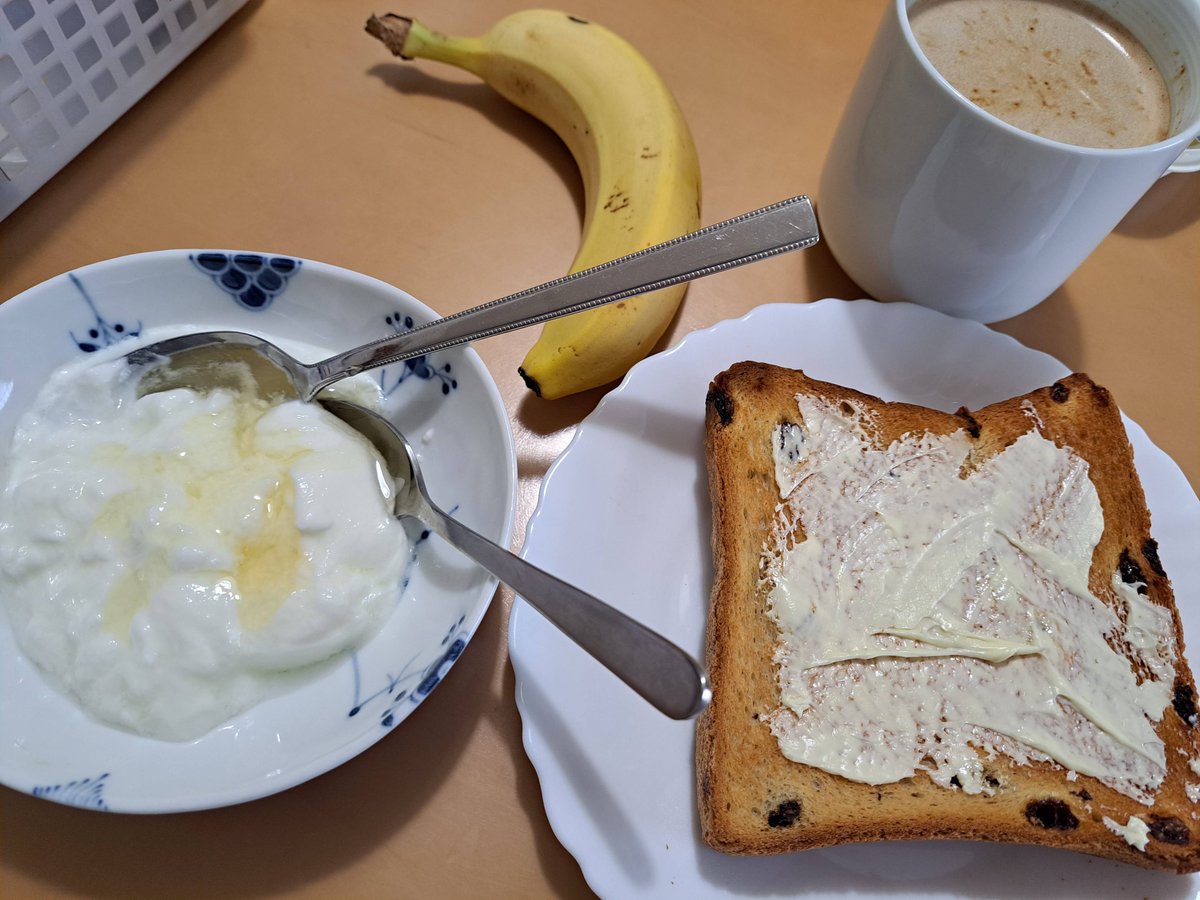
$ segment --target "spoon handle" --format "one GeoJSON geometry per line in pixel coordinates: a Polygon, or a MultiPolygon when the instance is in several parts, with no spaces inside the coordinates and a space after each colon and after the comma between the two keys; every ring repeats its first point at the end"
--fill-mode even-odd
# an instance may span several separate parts
{"type": "Polygon", "coordinates": [[[490,541],[430,504],[426,509],[430,516],[420,518],[439,535],[507,584],[576,643],[665,715],[678,720],[692,718],[704,709],[712,697],[704,670],[690,655],[664,637],[593,596],[561,580],[490,541]]]}
{"type": "Polygon", "coordinates": [[[367,344],[315,364],[316,377],[312,393],[342,377],[485,337],[497,335],[632,296],[642,294],[817,243],[820,235],[809,198],[799,196],[750,212],[597,266],[435,321],[412,330],[367,344]]]}

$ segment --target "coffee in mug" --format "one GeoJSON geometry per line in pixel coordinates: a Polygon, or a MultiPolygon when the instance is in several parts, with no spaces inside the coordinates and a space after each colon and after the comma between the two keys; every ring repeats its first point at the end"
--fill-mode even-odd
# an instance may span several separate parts
{"type": "Polygon", "coordinates": [[[922,304],[955,315],[992,323],[1024,312],[1054,292],[1166,170],[1186,171],[1188,146],[1200,133],[1200,1],[1182,0],[890,0],[827,154],[815,201],[825,243],[844,270],[871,297],[922,304]],[[1031,110],[1035,119],[1013,118],[1031,110]]]}
{"type": "Polygon", "coordinates": [[[1166,83],[1150,54],[1126,27],[1100,9],[1074,0],[918,0],[908,12],[913,35],[930,62],[959,92],[982,109],[1027,132],[1061,142],[1087,147],[1122,148],[1153,144],[1169,136],[1171,105],[1166,83]]]}

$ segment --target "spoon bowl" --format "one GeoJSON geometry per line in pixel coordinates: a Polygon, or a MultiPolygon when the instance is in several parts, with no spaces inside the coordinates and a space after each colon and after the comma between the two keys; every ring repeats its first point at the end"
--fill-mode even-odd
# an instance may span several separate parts
{"type": "Polygon", "coordinates": [[[458,548],[514,590],[581,647],[665,715],[675,719],[688,719],[702,712],[712,698],[705,672],[698,662],[674,643],[595,597],[538,568],[467,528],[435,505],[428,495],[413,448],[389,420],[370,410],[347,401],[321,397],[318,403],[369,440],[379,450],[387,470],[388,481],[394,482],[393,511],[396,516],[416,519],[444,540],[458,548]]]}
{"type": "Polygon", "coordinates": [[[311,383],[314,367],[300,362],[285,351],[263,338],[243,332],[215,331],[188,334],[160,341],[131,352],[124,357],[138,379],[138,396],[178,388],[210,390],[220,388],[251,393],[267,399],[281,401],[306,398],[314,394],[311,383]]]}

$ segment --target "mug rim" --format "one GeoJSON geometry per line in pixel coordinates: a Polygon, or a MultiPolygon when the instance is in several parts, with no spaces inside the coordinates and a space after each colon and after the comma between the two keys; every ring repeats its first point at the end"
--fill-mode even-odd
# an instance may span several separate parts
{"type": "MultiPolygon", "coordinates": [[[[998,126],[1008,133],[1051,149],[1066,150],[1086,156],[1097,155],[1103,158],[1155,154],[1175,148],[1174,162],[1193,142],[1200,138],[1200,112],[1184,128],[1158,142],[1127,147],[1107,148],[1075,144],[1050,138],[1027,131],[1012,124],[977,105],[955,88],[930,60],[913,34],[908,14],[908,8],[919,0],[894,0],[894,9],[905,44],[927,74],[957,103],[984,121],[998,126]]],[[[1200,78],[1190,73],[1196,90],[1200,92],[1200,78]]],[[[1200,27],[1200,14],[1196,14],[1197,24],[1200,27]]]]}

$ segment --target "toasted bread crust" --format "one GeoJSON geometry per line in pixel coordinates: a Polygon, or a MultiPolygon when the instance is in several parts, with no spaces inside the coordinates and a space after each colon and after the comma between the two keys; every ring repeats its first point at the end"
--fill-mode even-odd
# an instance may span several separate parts
{"type": "Polygon", "coordinates": [[[1187,797],[1186,784],[1200,782],[1187,763],[1197,757],[1194,681],[1186,663],[1178,611],[1150,532],[1150,517],[1117,406],[1107,391],[1082,374],[977,411],[951,414],[908,404],[890,403],[850,389],[810,379],[800,372],[749,361],[735,365],[712,381],[706,405],[706,455],[713,512],[712,550],[715,569],[705,650],[715,696],[697,731],[697,790],[703,839],[717,850],[741,854],[769,854],[868,840],[961,838],[1043,845],[1083,852],[1148,867],[1188,872],[1200,870],[1200,807],[1187,797]],[[765,719],[781,706],[774,653],[779,633],[767,610],[767,593],[760,576],[778,502],[771,437],[778,423],[800,419],[795,397],[802,392],[868,408],[884,444],[916,431],[947,434],[963,429],[972,441],[971,459],[977,462],[995,455],[1031,428],[1030,407],[1038,415],[1042,435],[1086,459],[1104,514],[1104,532],[1094,553],[1089,583],[1097,598],[1110,596],[1113,573],[1147,584],[1149,600],[1172,611],[1176,643],[1175,702],[1166,709],[1157,731],[1166,746],[1168,772],[1150,808],[1085,775],[1068,780],[1066,769],[1050,763],[1018,764],[1002,754],[984,763],[991,796],[940,787],[922,772],[893,784],[868,785],[785,759],[765,719]],[[1105,816],[1123,824],[1136,815],[1150,827],[1149,843],[1143,853],[1103,824],[1105,816]]]}

